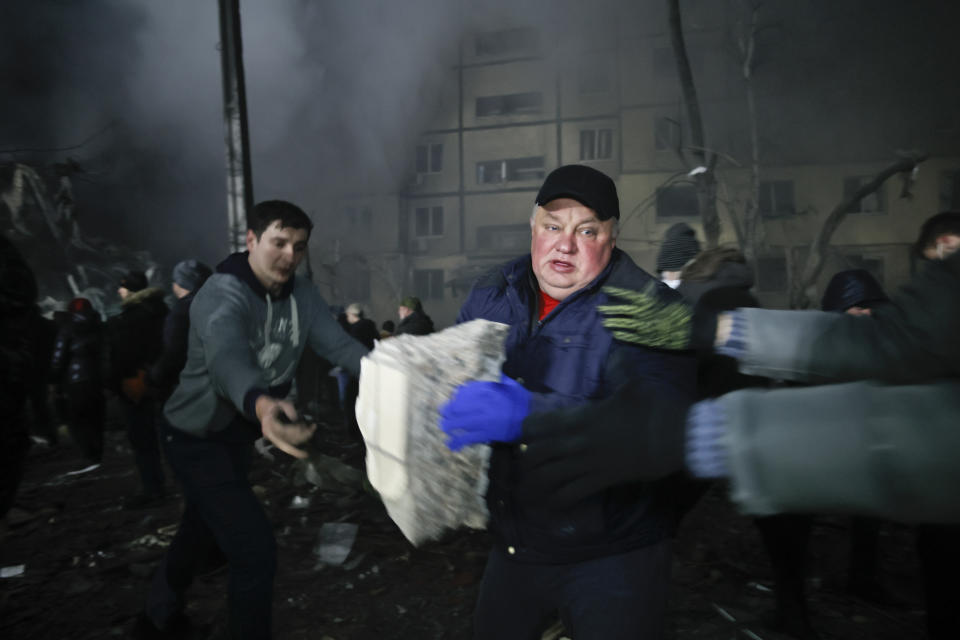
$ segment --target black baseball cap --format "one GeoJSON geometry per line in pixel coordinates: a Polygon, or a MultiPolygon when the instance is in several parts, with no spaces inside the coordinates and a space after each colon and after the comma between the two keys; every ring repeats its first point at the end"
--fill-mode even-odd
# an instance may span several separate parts
{"type": "Polygon", "coordinates": [[[555,199],[564,197],[571,198],[594,210],[601,221],[611,218],[620,218],[619,201],[615,184],[609,176],[589,166],[577,164],[560,166],[550,173],[546,178],[538,193],[535,201],[538,206],[543,206],[555,199]]]}

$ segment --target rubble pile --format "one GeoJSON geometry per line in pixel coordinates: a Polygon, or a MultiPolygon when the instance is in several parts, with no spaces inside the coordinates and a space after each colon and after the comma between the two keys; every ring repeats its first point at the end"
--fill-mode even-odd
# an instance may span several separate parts
{"type": "Polygon", "coordinates": [[[135,269],[145,272],[152,285],[166,287],[157,277],[158,265],[148,251],[135,250],[83,233],[75,209],[71,176],[83,171],[73,160],[50,169],[19,163],[0,163],[0,232],[12,241],[29,261],[44,297],[38,302],[42,312],[48,315],[65,308],[68,301],[75,297],[87,297],[102,317],[106,317],[115,303],[117,283],[125,272],[135,269]],[[54,179],[56,187],[49,187],[54,179]]]}

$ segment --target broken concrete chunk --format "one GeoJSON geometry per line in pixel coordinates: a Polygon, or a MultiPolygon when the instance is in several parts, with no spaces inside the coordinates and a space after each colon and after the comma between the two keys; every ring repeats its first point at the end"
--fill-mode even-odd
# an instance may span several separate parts
{"type": "Polygon", "coordinates": [[[19,577],[25,574],[25,564],[19,564],[0,568],[0,578],[10,578],[19,577]]]}
{"type": "Polygon", "coordinates": [[[499,381],[504,355],[504,342],[510,328],[506,325],[485,320],[475,320],[426,336],[403,335],[379,342],[374,350],[362,360],[356,416],[367,447],[366,468],[370,482],[380,495],[390,516],[413,545],[437,538],[446,530],[462,527],[485,528],[489,516],[485,503],[490,446],[472,445],[454,454],[445,445],[445,436],[438,426],[439,408],[448,401],[457,387],[471,380],[499,381]]]}
{"type": "Polygon", "coordinates": [[[357,535],[358,525],[353,523],[338,522],[340,523],[324,523],[320,529],[318,543],[313,551],[321,563],[336,566],[343,564],[349,555],[357,535]]]}

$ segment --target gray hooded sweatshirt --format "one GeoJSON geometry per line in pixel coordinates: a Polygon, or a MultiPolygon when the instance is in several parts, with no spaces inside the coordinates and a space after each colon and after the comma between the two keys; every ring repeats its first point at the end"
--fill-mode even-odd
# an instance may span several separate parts
{"type": "Polygon", "coordinates": [[[263,394],[282,399],[289,393],[302,352],[308,344],[319,355],[358,376],[361,359],[368,350],[348,335],[333,318],[327,304],[313,285],[304,279],[291,278],[277,296],[270,295],[251,271],[247,252],[228,256],[197,293],[190,308],[190,324],[186,364],[180,374],[179,383],[164,407],[164,415],[172,426],[192,435],[202,437],[221,430],[239,416],[255,422],[255,400],[263,394]]]}

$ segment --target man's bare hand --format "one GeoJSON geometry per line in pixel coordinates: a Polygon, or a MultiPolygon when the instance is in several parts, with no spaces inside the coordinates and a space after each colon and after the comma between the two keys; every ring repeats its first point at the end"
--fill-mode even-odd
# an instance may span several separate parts
{"type": "Polygon", "coordinates": [[[263,435],[280,450],[294,457],[302,459],[308,457],[309,453],[297,446],[310,440],[316,429],[316,425],[307,425],[299,419],[296,409],[291,403],[284,400],[278,400],[262,394],[256,401],[256,413],[261,425],[263,435]]]}
{"type": "Polygon", "coordinates": [[[729,340],[732,329],[732,315],[729,313],[720,313],[717,317],[716,334],[714,344],[715,348],[724,345],[729,340]]]}

